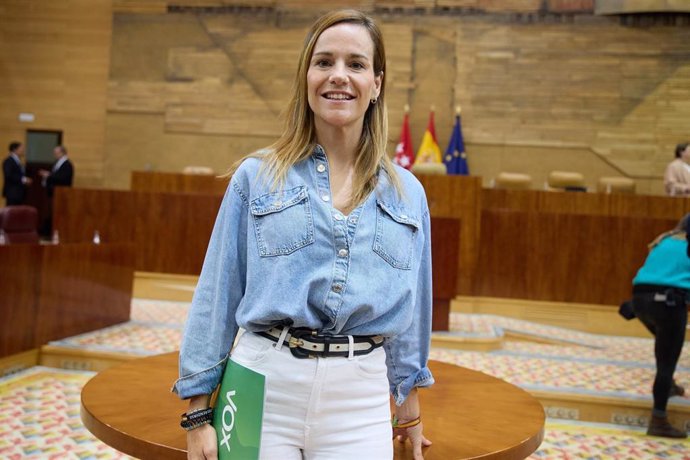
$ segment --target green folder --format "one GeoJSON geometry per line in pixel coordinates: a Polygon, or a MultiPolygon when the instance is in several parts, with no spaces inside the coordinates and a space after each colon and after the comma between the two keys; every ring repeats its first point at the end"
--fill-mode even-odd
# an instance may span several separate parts
{"type": "Polygon", "coordinates": [[[216,431],[218,440],[218,460],[258,460],[261,437],[261,432],[265,393],[265,376],[249,369],[231,360],[228,360],[219,391],[216,402],[213,425],[216,431]]]}

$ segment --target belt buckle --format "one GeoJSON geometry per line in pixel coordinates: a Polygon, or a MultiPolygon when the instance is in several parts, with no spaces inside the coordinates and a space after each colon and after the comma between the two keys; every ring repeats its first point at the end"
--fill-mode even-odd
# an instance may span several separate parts
{"type": "Polygon", "coordinates": [[[302,359],[316,358],[317,356],[306,349],[302,348],[303,342],[302,338],[311,336],[315,335],[315,331],[305,328],[295,328],[290,331],[290,339],[288,343],[289,349],[293,356],[297,358],[302,359]]]}

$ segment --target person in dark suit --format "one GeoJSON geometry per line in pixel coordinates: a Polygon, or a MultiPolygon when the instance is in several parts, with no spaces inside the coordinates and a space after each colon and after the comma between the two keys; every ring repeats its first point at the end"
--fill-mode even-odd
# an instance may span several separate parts
{"type": "Polygon", "coordinates": [[[68,157],[67,149],[64,146],[60,145],[54,148],[53,153],[56,159],[56,161],[50,171],[46,170],[40,170],[39,174],[42,178],[42,182],[47,191],[48,196],[51,197],[54,195],[54,190],[56,186],[71,186],[73,181],[74,169],[72,164],[68,157]]]}
{"type": "Polygon", "coordinates": [[[3,162],[3,171],[4,181],[2,194],[6,201],[7,206],[23,204],[26,196],[26,187],[31,184],[32,180],[26,176],[24,166],[21,161],[24,155],[24,146],[19,142],[11,142],[9,145],[9,155],[3,162]]]}
{"type": "Polygon", "coordinates": [[[49,237],[53,234],[52,221],[53,207],[52,198],[55,192],[55,187],[69,187],[73,184],[74,168],[68,157],[68,153],[66,147],[59,145],[54,148],[53,153],[56,159],[50,171],[42,169],[38,173],[42,179],[42,184],[46,189],[47,195],[49,199],[46,215],[40,226],[40,234],[44,237],[49,237]]]}

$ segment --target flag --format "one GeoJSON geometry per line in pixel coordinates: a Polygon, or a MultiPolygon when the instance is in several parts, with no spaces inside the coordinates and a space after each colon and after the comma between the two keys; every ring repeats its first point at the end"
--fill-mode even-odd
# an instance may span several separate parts
{"type": "Polygon", "coordinates": [[[406,112],[404,116],[403,124],[400,136],[400,140],[396,147],[396,150],[394,159],[394,163],[406,169],[410,169],[414,162],[414,155],[412,149],[412,145],[409,124],[409,113],[406,112]]]}
{"type": "Polygon", "coordinates": [[[434,112],[431,111],[428,126],[425,132],[415,160],[415,164],[426,163],[442,163],[442,156],[436,138],[434,122],[434,112]]]}
{"type": "Polygon", "coordinates": [[[444,157],[444,163],[446,164],[447,174],[464,175],[468,175],[469,171],[466,156],[463,137],[461,127],[460,114],[456,115],[454,128],[444,157]]]}

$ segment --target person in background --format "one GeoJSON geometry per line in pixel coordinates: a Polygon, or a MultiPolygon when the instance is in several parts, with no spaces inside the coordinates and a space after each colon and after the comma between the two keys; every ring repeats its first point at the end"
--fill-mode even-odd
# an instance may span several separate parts
{"type": "Polygon", "coordinates": [[[656,374],[653,386],[653,406],[652,415],[647,434],[672,438],[687,438],[686,432],[671,425],[667,417],[667,404],[670,397],[684,394],[684,388],[676,383],[673,377],[684,343],[688,314],[687,305],[690,298],[690,262],[687,237],[690,214],[686,214],[674,229],[658,236],[649,246],[649,253],[644,263],[633,280],[633,295],[632,304],[635,315],[655,337],[656,374]]]}
{"type": "Polygon", "coordinates": [[[424,437],[417,388],[434,384],[427,364],[430,342],[432,307],[430,221],[428,204],[421,184],[410,172],[394,165],[387,154],[387,111],[385,103],[385,54],[381,30],[371,18],[353,9],[327,13],[315,22],[304,41],[283,134],[273,145],[244,159],[234,172],[219,211],[183,335],[179,365],[180,375],[172,390],[191,402],[181,424],[187,431],[188,459],[216,459],[217,438],[211,423],[210,396],[218,384],[228,359],[266,376],[266,392],[260,450],[262,459],[393,459],[393,436],[411,441],[415,460],[423,459],[422,447],[432,444],[424,437]],[[396,403],[396,418],[391,424],[390,393],[396,403]],[[230,353],[239,328],[246,330],[230,353]]]}
{"type": "Polygon", "coordinates": [[[690,195],[690,143],[681,143],[676,146],[675,153],[675,158],[667,167],[664,176],[664,184],[667,195],[672,196],[686,196],[690,195]]]}
{"type": "Polygon", "coordinates": [[[49,199],[47,206],[47,212],[40,226],[40,234],[44,237],[51,237],[53,232],[52,227],[53,204],[52,201],[56,187],[71,187],[73,182],[74,170],[73,164],[69,159],[66,147],[59,145],[53,149],[53,155],[57,159],[50,170],[41,169],[38,173],[41,178],[42,186],[46,188],[46,192],[49,199]]]}
{"type": "Polygon", "coordinates": [[[70,187],[73,181],[74,169],[72,164],[68,157],[67,149],[64,146],[60,145],[54,148],[53,153],[56,159],[56,161],[50,171],[42,169],[38,171],[42,179],[42,185],[46,188],[48,196],[51,197],[54,195],[54,190],[56,186],[61,186],[70,187]]]}
{"type": "Polygon", "coordinates": [[[24,166],[22,162],[24,155],[24,147],[22,143],[18,142],[11,142],[9,145],[9,155],[3,162],[3,170],[4,182],[2,194],[6,201],[6,206],[19,205],[23,205],[26,197],[26,187],[32,183],[32,179],[26,176],[24,166]]]}

